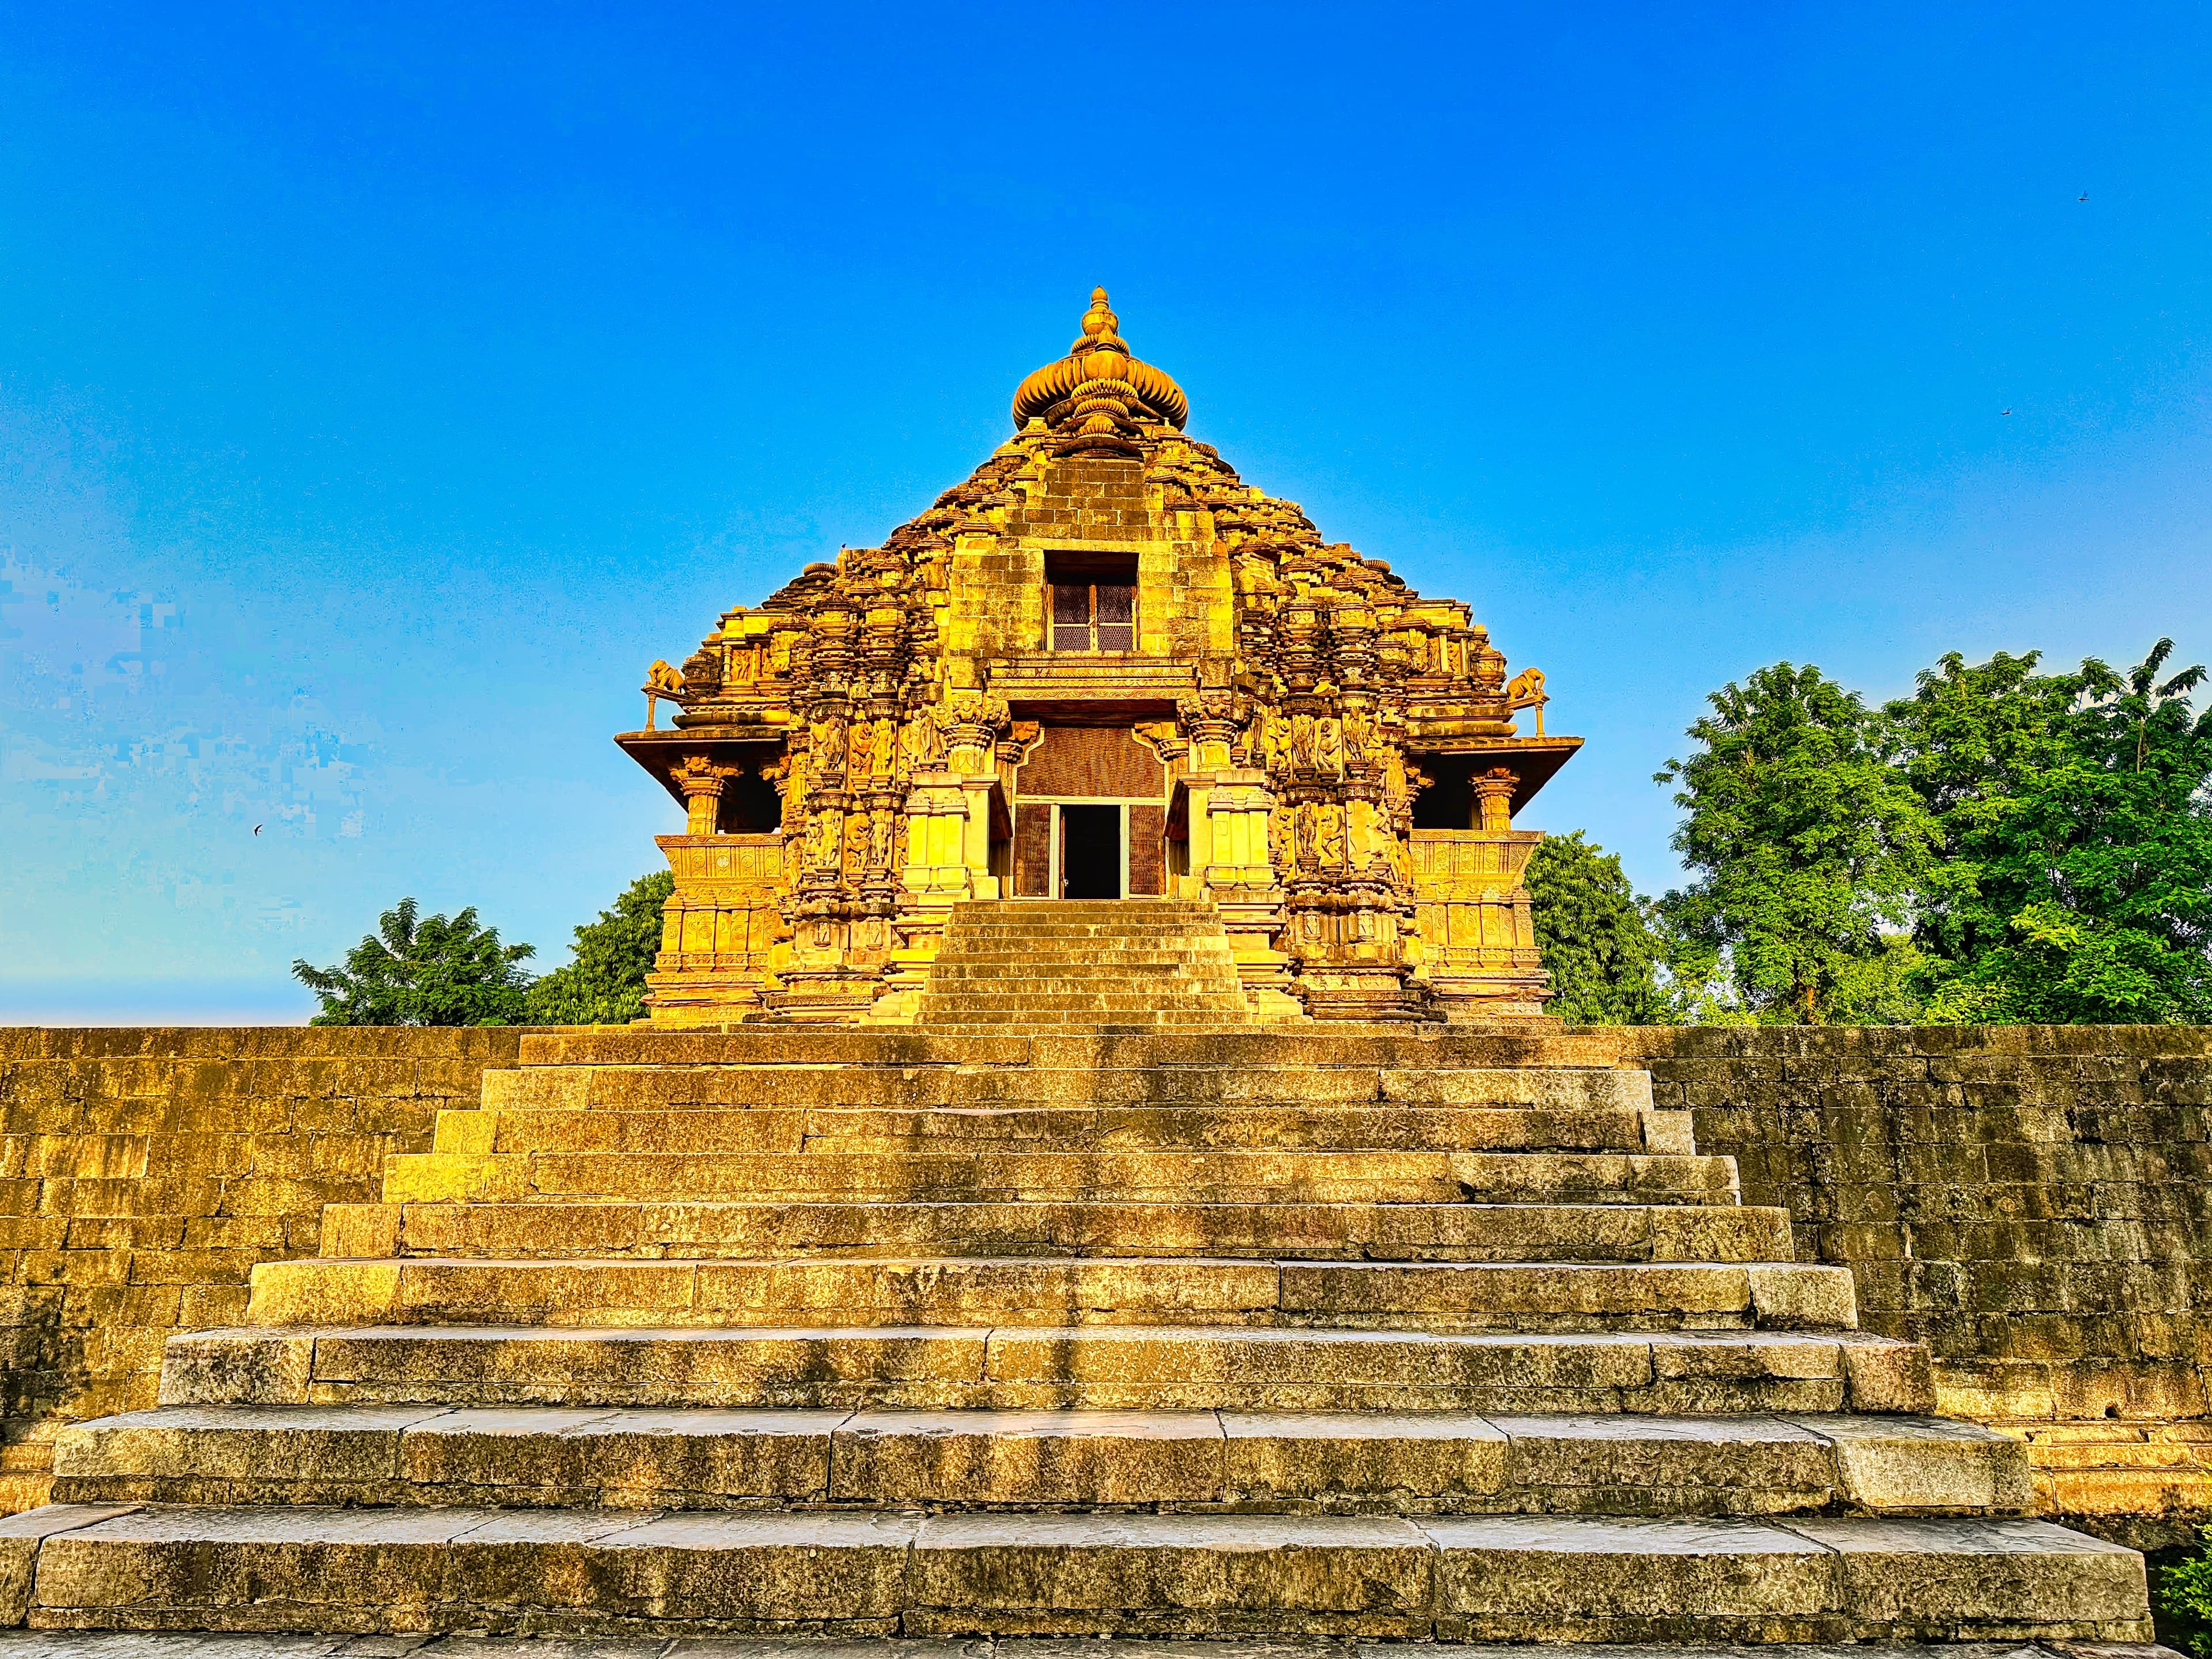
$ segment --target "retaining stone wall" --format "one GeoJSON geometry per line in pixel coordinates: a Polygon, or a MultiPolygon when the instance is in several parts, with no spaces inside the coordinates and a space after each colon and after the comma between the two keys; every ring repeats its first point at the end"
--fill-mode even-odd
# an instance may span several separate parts
{"type": "Polygon", "coordinates": [[[234,1323],[244,1315],[247,1273],[255,1262],[313,1254],[324,1203],[376,1200],[386,1152],[427,1150],[437,1108],[476,1101],[483,1069],[515,1062],[520,1031],[311,1028],[49,1030],[0,1028],[0,1515],[44,1501],[52,1433],[63,1422],[153,1405],[163,1340],[174,1330],[234,1323]]]}
{"type": "Polygon", "coordinates": [[[2212,1029],[2168,1027],[2003,1027],[1962,1029],[1670,1028],[1625,1031],[1629,1056],[1650,1066],[1658,1103],[1692,1108],[1699,1150],[1737,1158],[1747,1203],[1787,1205],[1795,1220],[1798,1259],[1848,1264],[1856,1279],[1863,1326],[1931,1346],[1942,1410],[1997,1425],[2028,1439],[2047,1507],[2093,1530],[2148,1547],[2184,1540],[2212,1511],[2212,1029]]]}

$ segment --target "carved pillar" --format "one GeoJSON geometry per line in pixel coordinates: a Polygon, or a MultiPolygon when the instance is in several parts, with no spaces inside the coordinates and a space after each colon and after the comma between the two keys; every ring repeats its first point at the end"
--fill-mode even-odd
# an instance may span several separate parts
{"type": "Polygon", "coordinates": [[[1474,779],[1474,829],[1499,835],[1510,830],[1511,800],[1519,780],[1510,769],[1500,766],[1474,779]]]}
{"type": "Polygon", "coordinates": [[[670,774],[684,797],[687,816],[686,836],[710,836],[719,829],[720,801],[727,781],[741,775],[741,768],[714,763],[706,754],[688,755],[670,774]]]}
{"type": "Polygon", "coordinates": [[[1277,943],[1282,929],[1284,895],[1271,856],[1270,828],[1277,801],[1266,771],[1234,764],[1233,750],[1247,718],[1227,689],[1209,688],[1182,699],[1176,707],[1188,757],[1171,813],[1183,823],[1188,848],[1188,896],[1210,899],[1220,913],[1248,1000],[1261,1018],[1292,1018],[1302,1012],[1288,993],[1291,964],[1277,943]]]}

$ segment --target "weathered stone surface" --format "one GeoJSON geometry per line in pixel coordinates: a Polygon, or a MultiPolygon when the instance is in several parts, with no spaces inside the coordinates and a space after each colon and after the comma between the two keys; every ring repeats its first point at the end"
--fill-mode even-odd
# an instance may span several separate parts
{"type": "Polygon", "coordinates": [[[1741,1522],[1516,1517],[1424,1521],[1423,1528],[1442,1546],[1437,1597],[1455,1634],[1483,1639],[1678,1639],[1798,1641],[1841,1635],[1850,1630],[1832,1553],[1785,1529],[1741,1522]]]}
{"type": "Polygon", "coordinates": [[[93,1504],[62,1504],[0,1518],[0,1627],[21,1624],[27,1616],[33,1598],[37,1559],[43,1540],[130,1512],[131,1506],[93,1504]]]}
{"type": "Polygon", "coordinates": [[[1539,1417],[1498,1415],[1491,1419],[1509,1441],[1506,1474],[1515,1492],[1528,1493],[1534,1510],[1626,1514],[1754,1514],[1825,1507],[1831,1501],[1837,1482],[1832,1451],[1815,1433],[1777,1418],[1539,1417]]]}
{"type": "MultiPolygon", "coordinates": [[[[388,1638],[333,1635],[0,1631],[0,1652],[9,1659],[318,1659],[335,1654],[351,1659],[401,1659],[417,1652],[425,1659],[1096,1659],[1095,1638],[885,1638],[450,1636],[388,1638]]],[[[2035,1646],[2014,1642],[1885,1645],[1882,1659],[2178,1659],[2172,1650],[2145,1643],[2054,1640],[2035,1646]]],[[[1392,1659],[1403,1647],[1343,1638],[1218,1638],[1203,1650],[1200,1659],[1392,1659]]],[[[1743,1659],[1743,1648],[1671,1643],[1607,1645],[1549,1644],[1557,1659],[1743,1659]]],[[[1123,1638],[1114,1650],[1119,1659],[1194,1659],[1188,1641],[1123,1638]]],[[[1447,1659],[1525,1659],[1526,1648],[1441,1643],[1430,1650],[1447,1659]]],[[[1866,1659],[1863,1647],[1802,1644],[1789,1649],[1789,1659],[1866,1659]]]]}
{"type": "Polygon", "coordinates": [[[1329,1413],[1261,1414],[1226,1412],[1219,1419],[1225,1437],[1227,1497],[1236,1501],[1298,1499],[1324,1501],[1335,1498],[1432,1499],[1478,1498],[1498,1493],[1507,1480],[1506,1437],[1496,1424],[1462,1413],[1329,1413]]]}
{"type": "Polygon", "coordinates": [[[869,1202],[793,1204],[610,1202],[347,1207],[325,1212],[326,1255],[356,1254],[328,1248],[333,1225],[367,1212],[386,1255],[484,1255],[518,1259],[584,1256],[776,1257],[833,1252],[1147,1256],[1170,1255],[1343,1257],[1368,1260],[1766,1262],[1785,1258],[1790,1247],[1786,1211],[1712,1206],[1447,1203],[1390,1205],[1129,1203],[1071,1200],[1008,1203],[869,1202]]]}
{"type": "Polygon", "coordinates": [[[1399,1520],[1263,1516],[1042,1516],[1015,1517],[950,1516],[924,1521],[917,1534],[907,1627],[915,1632],[1231,1633],[1244,1631],[1413,1636],[1429,1629],[1432,1547],[1417,1528],[1399,1520]]]}
{"type": "Polygon", "coordinates": [[[1113,1505],[1218,1502],[1224,1491],[1224,1438],[1221,1423],[1211,1413],[1142,1413],[1077,1410],[999,1413],[862,1411],[836,1431],[833,1497],[842,1501],[975,1506],[1059,1504],[1113,1505]]]}
{"type": "Polygon", "coordinates": [[[2124,1635],[2130,1623],[2148,1639],[2142,1560],[2134,1552],[2039,1522],[1956,1519],[1908,1522],[1796,1520],[1790,1529],[1836,1553],[1844,1590],[1861,1631],[1908,1639],[1942,1639],[1980,1634],[2124,1635]]]}
{"type": "Polygon", "coordinates": [[[1955,1521],[1693,1521],[1510,1516],[1461,1519],[1225,1515],[948,1515],[926,1518],[880,1512],[662,1516],[591,1510],[337,1510],[302,1508],[136,1510],[41,1540],[32,1617],[44,1626],[362,1630],[799,1630],[927,1632],[1468,1634],[1523,1639],[1796,1639],[2056,1633],[2126,1640],[2145,1638],[2139,1558],[2043,1523],[1955,1521]]]}
{"type": "Polygon", "coordinates": [[[1826,1439],[1834,1449],[1841,1489],[1855,1505],[1884,1512],[1978,1512],[2016,1515],[2033,1507],[2034,1493],[2025,1449],[2016,1441],[1978,1425],[1929,1417],[1805,1415],[1794,1419],[1799,1426],[1826,1439]]]}
{"type": "MultiPolygon", "coordinates": [[[[1838,1261],[1793,1261],[1783,1212],[1737,1201],[1738,1169],[1680,1133],[1702,1109],[1664,1078],[1647,1106],[1632,1073],[1470,1032],[1024,1036],[1003,1053],[942,1031],[776,1047],[745,1032],[696,1066],[520,1066],[479,1109],[446,1099],[432,1149],[321,1218],[322,1258],[267,1261],[252,1316],[172,1343],[163,1388],[179,1408],[88,1425],[59,1438],[60,1494],[161,1506],[0,1547],[46,1622],[820,1635],[1107,1632],[1516,1640],[2130,1639],[2142,1635],[2140,1572],[2126,1554],[2007,1528],[2033,1500],[2019,1442],[1925,1416],[1936,1399],[1923,1347],[1854,1328],[1889,1286],[1838,1261]]],[[[2036,1451],[2108,1468],[2135,1442],[2104,1413],[2188,1410],[2193,1356],[2169,1341],[2157,1376],[2017,1357],[1990,1385],[2096,1417],[2036,1451]]],[[[1915,1242],[1948,1249],[2042,1177],[2059,1121],[2022,1091],[2024,1057],[1993,1067],[2027,1146],[1984,1215],[1916,1222],[1915,1242]]],[[[70,1152],[63,1225],[101,1200],[95,1183],[153,1179],[126,1129],[70,1152]]],[[[2052,1283],[2055,1215],[1993,1295],[2028,1305],[2052,1283]]],[[[125,1233],[103,1234],[123,1272],[88,1308],[158,1318],[184,1310],[142,1304],[125,1233]]],[[[1838,1141],[1829,1167],[1856,1180],[1877,1136],[1838,1141]]],[[[2141,1306],[2148,1284],[2115,1269],[2104,1305],[2141,1306]]]]}

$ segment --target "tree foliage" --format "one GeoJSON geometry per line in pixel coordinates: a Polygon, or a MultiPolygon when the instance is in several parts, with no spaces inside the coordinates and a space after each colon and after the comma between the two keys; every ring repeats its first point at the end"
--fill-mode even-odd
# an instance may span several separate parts
{"type": "Polygon", "coordinates": [[[2197,1549],[2179,1561],[2156,1569],[2154,1577],[2160,1615],[2160,1639],[2177,1642],[2182,1650],[2200,1659],[2212,1659],[2212,1528],[2200,1528],[2197,1549]]]}
{"type": "Polygon", "coordinates": [[[1578,1024],[1641,1024],[1671,1018],[1674,1006],[1658,980],[1664,950],[1651,925],[1649,902],[1636,893],[1616,854],[1607,854],[1578,830],[1565,836],[1550,836],[1537,846],[1524,878],[1534,903],[1536,939],[1543,966],[1551,976],[1553,994],[1545,1012],[1578,1024]]]}
{"type": "Polygon", "coordinates": [[[1658,901],[1679,975],[1689,985],[1719,988],[1717,1000],[1753,1018],[1781,1022],[1880,1021],[1896,1017],[1912,959],[1901,938],[1917,879],[1928,860],[1935,828],[1918,795],[1883,753],[1880,722],[1861,699],[1810,666],[1779,662],[1711,695],[1711,712],[1688,728],[1698,748],[1687,760],[1670,761],[1655,781],[1678,785],[1674,799],[1685,815],[1671,842],[1695,879],[1658,901]]]}
{"type": "Polygon", "coordinates": [[[503,945],[495,928],[479,926],[474,906],[453,915],[422,917],[411,896],[380,916],[377,933],[365,936],[338,966],[319,969],[302,959],[294,962],[293,975],[319,995],[322,1009],[310,1023],[326,1025],[489,1025],[518,1024],[523,1018],[529,976],[518,964],[534,952],[528,944],[503,945]]]}
{"type": "Polygon", "coordinates": [[[675,889],[673,873],[664,870],[635,880],[595,921],[575,927],[573,962],[539,978],[530,989],[527,1002],[529,1021],[541,1024],[609,1024],[630,1023],[643,1014],[647,977],[659,948],[662,933],[662,908],[675,889]]]}
{"type": "Polygon", "coordinates": [[[2157,1023],[2212,1018],[2212,709],[2196,716],[2188,700],[2205,678],[2201,665],[2160,678],[2172,644],[2166,639],[2124,676],[2092,658],[2070,675],[2035,675],[2036,657],[2000,657],[1970,669],[1954,654],[1921,677],[1916,696],[1889,706],[1899,762],[1937,820],[1942,859],[1923,884],[1915,937],[1924,957],[1925,1019],[2059,1023],[2157,1023]]]}

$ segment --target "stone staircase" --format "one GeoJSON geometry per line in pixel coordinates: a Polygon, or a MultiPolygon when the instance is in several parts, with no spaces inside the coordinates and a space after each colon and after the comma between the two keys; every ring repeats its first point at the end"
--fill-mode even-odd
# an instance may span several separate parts
{"type": "MultiPolygon", "coordinates": [[[[1740,1204],[1731,1161],[1697,1154],[1685,1113],[1662,1111],[1601,1034],[1495,1030],[1093,1030],[1003,1019],[982,1035],[929,1028],[527,1036],[518,1070],[487,1074],[480,1109],[441,1113],[433,1152],[390,1160],[382,1204],[330,1208],[321,1256],[258,1269],[247,1326],[173,1339],[158,1409],[76,1426],[57,1444],[55,1505],[0,1527],[0,1589],[16,1623],[59,1630],[456,1632],[976,1638],[1077,1634],[1704,1644],[2148,1639],[2137,1555],[2035,1520],[2021,1449],[1988,1431],[1935,1419],[1924,1351],[1858,1331],[1846,1273],[1792,1261],[1786,1215],[1740,1204]]],[[[991,906],[946,963],[983,967],[991,906]]]]}
{"type": "Polygon", "coordinates": [[[1231,945],[1216,909],[1209,903],[1173,900],[1050,900],[972,901],[954,906],[920,1001],[919,1024],[949,1030],[1120,1027],[1170,1030],[1250,1024],[1231,945]]]}

